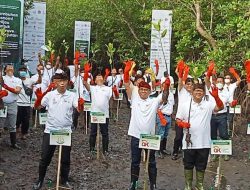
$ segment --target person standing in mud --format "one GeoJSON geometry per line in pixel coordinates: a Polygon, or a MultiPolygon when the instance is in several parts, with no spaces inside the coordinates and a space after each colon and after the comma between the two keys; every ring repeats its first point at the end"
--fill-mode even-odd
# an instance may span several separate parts
{"type": "MultiPolygon", "coordinates": [[[[140,170],[141,154],[142,149],[139,148],[139,142],[140,134],[155,134],[155,128],[156,112],[160,104],[167,101],[168,94],[169,90],[165,89],[162,94],[158,95],[158,97],[154,98],[149,98],[151,91],[151,86],[147,83],[145,81],[141,81],[138,86],[138,88],[131,88],[129,77],[129,72],[132,66],[127,62],[124,73],[124,82],[128,97],[131,101],[131,116],[128,134],[131,138],[131,154],[132,158],[131,165],[131,182],[129,190],[134,190],[137,188],[140,170]],[[133,92],[138,89],[138,93],[133,92]]],[[[149,169],[148,169],[150,185],[150,190],[156,190],[156,181],[157,171],[155,157],[155,151],[150,151],[149,164],[149,169]]]]}
{"type": "MultiPolygon", "coordinates": [[[[47,168],[50,163],[56,148],[56,145],[50,145],[50,132],[53,130],[66,130],[71,132],[73,108],[77,108],[79,112],[83,111],[84,100],[80,97],[77,102],[77,97],[71,92],[67,90],[68,80],[68,76],[65,74],[56,74],[53,78],[57,86],[56,90],[50,92],[46,94],[42,94],[41,89],[36,90],[37,99],[35,103],[35,108],[39,109],[42,107],[48,107],[48,118],[46,123],[43,137],[41,159],[39,165],[39,178],[37,182],[33,186],[33,190],[38,190],[42,188],[43,183],[47,168]],[[60,112],[57,111],[60,110],[60,112]]],[[[61,172],[60,171],[61,177],[61,183],[64,187],[68,188],[72,188],[68,180],[70,168],[70,158],[71,146],[63,146],[62,149],[61,172]]]]}
{"type": "Polygon", "coordinates": [[[7,117],[5,118],[0,118],[0,128],[7,127],[10,133],[10,135],[11,147],[15,149],[20,149],[16,142],[16,129],[17,109],[17,103],[18,95],[20,92],[22,88],[22,83],[21,79],[15,77],[14,74],[14,66],[10,64],[9,64],[5,66],[4,70],[5,76],[4,75],[1,79],[0,78],[3,89],[7,90],[8,91],[8,95],[2,98],[3,102],[4,102],[4,106],[7,106],[7,117]]]}
{"type": "Polygon", "coordinates": [[[194,166],[196,170],[196,186],[195,186],[197,190],[204,190],[203,184],[204,176],[207,164],[210,149],[211,145],[211,137],[210,132],[211,128],[210,123],[213,112],[217,112],[223,109],[224,105],[220,98],[219,99],[218,90],[215,86],[210,93],[212,97],[205,98],[206,91],[205,90],[205,85],[201,84],[194,84],[191,100],[183,102],[176,116],[176,122],[179,127],[183,129],[184,133],[183,140],[183,161],[184,165],[185,185],[185,190],[192,190],[193,172],[194,166]]]}

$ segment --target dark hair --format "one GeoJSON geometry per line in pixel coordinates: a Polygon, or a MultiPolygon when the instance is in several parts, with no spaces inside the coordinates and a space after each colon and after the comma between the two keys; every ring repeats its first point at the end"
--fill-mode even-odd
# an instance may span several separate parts
{"type": "Polygon", "coordinates": [[[27,71],[27,68],[24,66],[23,66],[19,68],[18,71],[27,71]]]}
{"type": "Polygon", "coordinates": [[[224,76],[218,76],[217,79],[219,78],[223,79],[224,82],[224,76]]]}
{"type": "Polygon", "coordinates": [[[143,79],[143,81],[145,81],[144,77],[141,75],[136,75],[135,78],[134,82],[135,82],[139,79],[143,79]]]}
{"type": "Polygon", "coordinates": [[[57,73],[52,77],[52,81],[55,79],[68,80],[68,77],[66,73],[57,73]]]}
{"type": "Polygon", "coordinates": [[[198,89],[200,89],[204,91],[205,93],[205,85],[204,84],[196,83],[195,85],[194,83],[193,90],[198,89]]]}
{"type": "Polygon", "coordinates": [[[187,78],[185,82],[186,85],[188,82],[192,82],[190,83],[194,84],[194,79],[192,78],[187,78]]]}

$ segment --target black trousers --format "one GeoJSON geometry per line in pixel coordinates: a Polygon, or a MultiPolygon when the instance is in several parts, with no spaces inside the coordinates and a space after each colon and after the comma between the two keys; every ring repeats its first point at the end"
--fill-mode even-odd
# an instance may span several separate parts
{"type": "Polygon", "coordinates": [[[18,106],[17,118],[16,125],[18,129],[21,125],[21,133],[23,134],[27,134],[28,132],[29,127],[30,111],[30,107],[28,106],[18,106]]]}
{"type": "Polygon", "coordinates": [[[197,171],[204,171],[206,170],[209,153],[210,148],[206,148],[202,149],[185,149],[184,152],[183,162],[184,164],[184,169],[188,170],[192,170],[195,167],[197,171]]]}
{"type": "MultiPolygon", "coordinates": [[[[49,165],[54,154],[56,147],[55,145],[50,145],[50,134],[44,133],[42,145],[42,149],[41,158],[39,165],[39,180],[42,181],[43,181],[46,173],[47,168],[49,165]]],[[[64,146],[62,147],[61,164],[61,182],[69,181],[68,180],[68,179],[70,168],[70,158],[71,146],[64,146]]]]}
{"type": "Polygon", "coordinates": [[[182,147],[183,131],[184,130],[176,125],[175,126],[175,133],[176,131],[175,136],[173,150],[173,154],[178,154],[179,149],[182,147]]]}

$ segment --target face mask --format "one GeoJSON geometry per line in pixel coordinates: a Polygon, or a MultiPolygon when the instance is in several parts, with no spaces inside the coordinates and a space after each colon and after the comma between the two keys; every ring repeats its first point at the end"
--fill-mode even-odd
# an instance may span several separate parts
{"type": "Polygon", "coordinates": [[[225,79],[225,81],[224,79],[225,83],[230,83],[230,79],[225,79]]]}
{"type": "Polygon", "coordinates": [[[19,73],[20,77],[26,77],[27,73],[24,71],[20,71],[19,73]]]}
{"type": "Polygon", "coordinates": [[[218,89],[222,89],[223,88],[223,84],[221,83],[217,83],[216,86],[218,89]]]}
{"type": "Polygon", "coordinates": [[[46,65],[47,70],[48,69],[51,69],[51,65],[46,65]]]}

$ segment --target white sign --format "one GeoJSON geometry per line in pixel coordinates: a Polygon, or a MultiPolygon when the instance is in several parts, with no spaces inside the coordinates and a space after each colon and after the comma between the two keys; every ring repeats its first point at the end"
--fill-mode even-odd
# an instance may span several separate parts
{"type": "Polygon", "coordinates": [[[250,134],[250,124],[249,122],[247,129],[247,134],[250,134]]]}
{"type": "Polygon", "coordinates": [[[211,154],[222,155],[232,155],[232,141],[230,140],[212,140],[211,149],[211,154]]]}
{"type": "Polygon", "coordinates": [[[30,106],[33,108],[36,100],[37,99],[33,98],[32,97],[30,106]]]}
{"type": "Polygon", "coordinates": [[[119,97],[117,99],[114,94],[114,100],[123,100],[123,93],[119,93],[119,97]]]}
{"type": "Polygon", "coordinates": [[[160,145],[161,137],[160,135],[154,135],[142,134],[140,135],[139,148],[145,149],[158,150],[160,149],[160,145]]]}
{"type": "Polygon", "coordinates": [[[230,112],[231,113],[240,114],[241,112],[241,105],[236,105],[235,108],[230,107],[229,113],[230,112]]]}
{"type": "Polygon", "coordinates": [[[177,93],[176,92],[176,88],[171,88],[170,90],[172,93],[173,94],[177,93]]]}
{"type": "Polygon", "coordinates": [[[47,118],[47,113],[39,113],[39,124],[42,125],[46,124],[47,118]]]}
{"type": "Polygon", "coordinates": [[[84,105],[84,111],[91,111],[91,103],[89,102],[85,102],[84,105]]]}
{"type": "Polygon", "coordinates": [[[106,123],[106,120],[105,113],[99,112],[91,112],[90,116],[91,114],[91,123],[106,123]]]}
{"type": "Polygon", "coordinates": [[[71,146],[71,132],[63,130],[54,130],[56,131],[51,131],[50,134],[50,145],[56,145],[71,146]]]}
{"type": "Polygon", "coordinates": [[[170,10],[153,10],[152,13],[152,22],[157,24],[160,19],[161,21],[161,32],[166,29],[167,29],[167,33],[165,37],[162,40],[163,52],[161,46],[160,39],[155,37],[155,36],[159,37],[159,32],[155,30],[155,29],[152,24],[151,33],[151,40],[150,59],[150,67],[154,69],[154,71],[156,70],[155,65],[154,63],[156,58],[159,62],[159,72],[157,78],[158,79],[159,79],[164,76],[163,74],[167,67],[169,75],[170,73],[170,63],[171,43],[172,23],[172,11],[170,10]],[[165,58],[164,60],[164,56],[165,54],[165,58]],[[164,50],[164,55],[163,53],[164,50]],[[166,64],[165,62],[166,59],[166,64]]]}
{"type": "Polygon", "coordinates": [[[75,53],[76,49],[80,50],[81,54],[82,53],[84,52],[87,56],[89,56],[90,44],[90,40],[91,22],[81,21],[75,21],[75,27],[74,44],[74,51],[75,53]]]}
{"type": "Polygon", "coordinates": [[[40,51],[43,55],[45,50],[41,50],[41,46],[45,44],[45,34],[46,14],[46,3],[44,2],[35,2],[33,3],[34,7],[33,8],[29,10],[29,15],[25,19],[24,28],[23,49],[23,58],[28,61],[28,67],[32,74],[37,73],[36,68],[38,61],[38,57],[37,55],[40,51]]]}
{"type": "Polygon", "coordinates": [[[6,118],[7,116],[7,106],[3,106],[5,107],[2,109],[0,109],[0,118],[6,118]]]}

